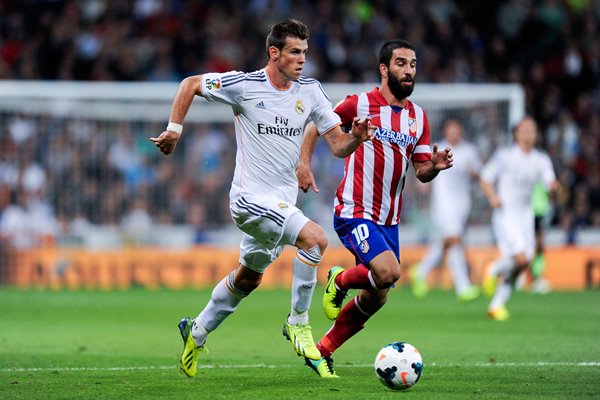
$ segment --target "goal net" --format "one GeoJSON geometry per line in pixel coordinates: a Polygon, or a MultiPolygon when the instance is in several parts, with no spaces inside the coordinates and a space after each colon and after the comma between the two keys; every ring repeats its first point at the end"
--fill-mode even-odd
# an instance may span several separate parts
{"type": "MultiPolygon", "coordinates": [[[[206,242],[217,244],[237,244],[238,238],[232,225],[228,209],[228,194],[235,161],[235,139],[230,108],[197,98],[192,105],[185,124],[185,131],[174,156],[164,158],[147,139],[161,133],[168,120],[171,103],[177,89],[177,83],[54,82],[30,81],[2,81],[0,85],[0,213],[4,230],[9,229],[15,243],[23,247],[35,245],[48,236],[55,237],[59,244],[116,247],[129,243],[172,246],[206,242]],[[22,203],[30,214],[21,221],[7,222],[5,217],[22,203]]],[[[410,99],[426,109],[432,133],[432,143],[441,139],[441,125],[447,117],[456,117],[463,123],[466,137],[477,145],[484,161],[497,146],[509,143],[511,127],[524,115],[524,93],[520,85],[418,84],[410,99]]],[[[330,230],[333,194],[343,173],[343,160],[336,159],[321,141],[314,157],[313,168],[320,190],[319,194],[299,194],[299,205],[309,217],[330,230]]],[[[417,183],[410,170],[404,193],[402,225],[403,244],[427,239],[428,187],[417,183]]],[[[334,105],[349,94],[370,90],[377,84],[323,84],[334,105]]],[[[476,224],[488,224],[487,206],[478,190],[474,190],[472,221],[476,224]]]]}

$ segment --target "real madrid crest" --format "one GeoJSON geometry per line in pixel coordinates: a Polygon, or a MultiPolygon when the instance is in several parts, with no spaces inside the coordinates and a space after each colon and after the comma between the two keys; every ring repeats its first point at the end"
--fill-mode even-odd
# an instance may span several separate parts
{"type": "Polygon", "coordinates": [[[283,209],[288,208],[288,204],[283,202],[279,202],[281,203],[278,203],[278,207],[281,209],[283,209]]]}
{"type": "Polygon", "coordinates": [[[303,114],[305,110],[304,106],[301,100],[297,100],[295,106],[295,110],[297,113],[298,114],[303,114]]]}

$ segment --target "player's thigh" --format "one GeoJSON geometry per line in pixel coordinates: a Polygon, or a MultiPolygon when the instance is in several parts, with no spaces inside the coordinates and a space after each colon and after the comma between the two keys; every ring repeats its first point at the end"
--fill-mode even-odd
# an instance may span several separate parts
{"type": "Polygon", "coordinates": [[[294,245],[303,226],[309,221],[296,206],[280,199],[261,196],[244,196],[231,203],[230,209],[233,220],[237,227],[245,233],[268,248],[289,244],[294,245]]]}
{"type": "Polygon", "coordinates": [[[368,264],[369,268],[375,273],[377,281],[395,282],[400,278],[401,270],[400,262],[393,252],[390,250],[386,250],[374,257],[368,264]]]}
{"type": "Polygon", "coordinates": [[[344,246],[354,255],[358,262],[368,266],[375,257],[385,252],[389,252],[396,259],[396,263],[399,263],[399,243],[398,230],[396,226],[382,226],[377,224],[370,220],[362,219],[350,219],[334,217],[334,228],[344,246]]]}
{"type": "Polygon", "coordinates": [[[533,217],[526,213],[504,213],[500,212],[494,214],[492,222],[495,236],[501,253],[506,257],[513,257],[518,254],[523,253],[532,258],[535,247],[535,239],[533,217]]]}
{"type": "Polygon", "coordinates": [[[438,235],[443,239],[450,237],[460,237],[464,234],[468,217],[468,210],[466,210],[462,207],[458,207],[454,209],[446,207],[439,207],[432,211],[432,218],[433,226],[438,235]]]}
{"type": "Polygon", "coordinates": [[[264,273],[268,266],[280,255],[283,250],[284,246],[268,246],[263,243],[252,236],[244,233],[240,245],[240,254],[239,263],[243,266],[251,270],[261,274],[264,273]]]}

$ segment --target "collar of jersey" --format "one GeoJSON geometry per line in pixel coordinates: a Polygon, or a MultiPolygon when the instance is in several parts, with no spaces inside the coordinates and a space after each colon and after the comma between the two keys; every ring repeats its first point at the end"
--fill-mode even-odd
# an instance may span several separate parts
{"type": "Polygon", "coordinates": [[[267,70],[264,67],[265,74],[267,77],[268,81],[272,87],[279,91],[287,91],[291,89],[293,85],[293,81],[291,81],[290,87],[286,88],[281,88],[277,86],[273,83],[267,70]]]}
{"type": "MultiPolygon", "coordinates": [[[[391,106],[383,96],[380,91],[380,87],[375,87],[371,92],[372,96],[372,100],[374,100],[378,105],[391,107],[391,106]]],[[[396,106],[405,109],[410,110],[411,106],[411,102],[407,99],[406,100],[406,107],[396,106]]]]}

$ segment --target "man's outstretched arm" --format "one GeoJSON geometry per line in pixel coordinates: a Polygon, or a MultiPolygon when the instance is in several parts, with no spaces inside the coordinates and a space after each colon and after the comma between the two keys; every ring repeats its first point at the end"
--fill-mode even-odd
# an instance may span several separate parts
{"type": "Polygon", "coordinates": [[[195,95],[202,95],[201,86],[203,75],[197,75],[188,77],[181,81],[179,87],[172,104],[168,125],[166,130],[161,133],[158,137],[154,137],[149,139],[159,148],[161,152],[167,155],[173,153],[182,132],[183,123],[195,95]]]}
{"type": "MultiPolygon", "coordinates": [[[[374,138],[374,131],[369,118],[361,120],[355,118],[353,122],[351,133],[345,133],[339,125],[323,134],[333,154],[338,157],[344,158],[351,154],[356,150],[361,143],[374,138]]],[[[311,170],[311,165],[312,155],[316,146],[319,136],[317,129],[314,123],[309,123],[305,129],[303,142],[300,151],[300,156],[297,168],[297,177],[299,182],[299,186],[305,193],[311,188],[317,193],[319,190],[311,170]]]]}

